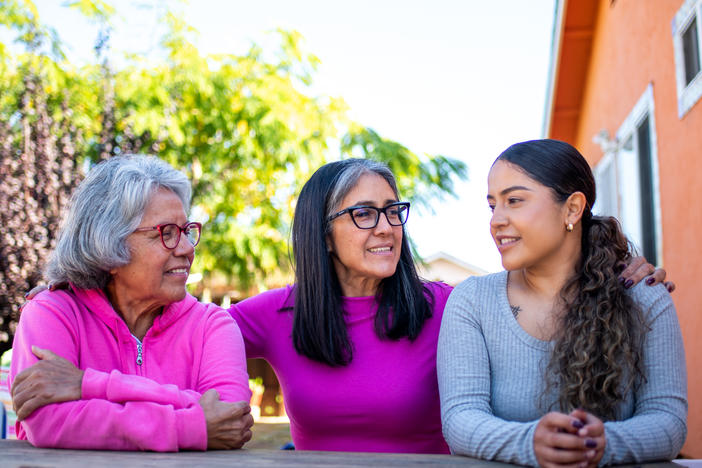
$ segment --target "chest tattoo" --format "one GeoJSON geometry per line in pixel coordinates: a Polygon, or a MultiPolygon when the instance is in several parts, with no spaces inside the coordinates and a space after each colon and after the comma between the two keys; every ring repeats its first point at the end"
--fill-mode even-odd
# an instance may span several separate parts
{"type": "Polygon", "coordinates": [[[510,307],[514,317],[517,318],[518,315],[521,310],[521,307],[516,305],[510,305],[510,307]]]}

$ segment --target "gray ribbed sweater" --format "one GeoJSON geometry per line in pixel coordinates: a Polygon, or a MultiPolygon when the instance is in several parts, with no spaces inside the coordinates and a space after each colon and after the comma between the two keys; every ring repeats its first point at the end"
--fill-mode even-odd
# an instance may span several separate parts
{"type": "MultiPolygon", "coordinates": [[[[550,356],[551,343],[534,338],[523,330],[512,314],[507,295],[507,271],[482,277],[471,277],[455,288],[446,305],[439,338],[437,364],[444,436],[454,453],[485,459],[537,466],[533,448],[533,435],[539,419],[556,400],[555,394],[550,395],[544,411],[539,399],[544,387],[544,369],[550,356]]],[[[640,305],[651,328],[645,340],[644,365],[648,380],[634,392],[630,392],[617,410],[617,421],[605,423],[606,449],[600,465],[674,458],[685,441],[687,408],[685,363],[682,339],[672,299],[662,285],[651,287],[641,283],[630,290],[634,300],[640,305]]]]}

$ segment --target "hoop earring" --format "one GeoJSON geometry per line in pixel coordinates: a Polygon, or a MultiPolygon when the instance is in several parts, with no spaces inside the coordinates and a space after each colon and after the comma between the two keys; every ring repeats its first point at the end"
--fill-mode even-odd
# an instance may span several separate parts
{"type": "Polygon", "coordinates": [[[568,232],[572,232],[574,228],[574,227],[572,223],[568,223],[566,226],[566,231],[568,232]]]}

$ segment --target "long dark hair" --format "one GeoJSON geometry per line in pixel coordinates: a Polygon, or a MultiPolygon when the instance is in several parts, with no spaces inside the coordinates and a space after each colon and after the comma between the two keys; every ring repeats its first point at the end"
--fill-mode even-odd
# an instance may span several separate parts
{"type": "MultiPolygon", "coordinates": [[[[327,164],[318,169],[304,185],[298,198],[292,229],[292,240],[296,277],[293,334],[293,342],[297,352],[314,360],[333,366],[347,365],[353,358],[353,348],[348,336],[342,305],[342,290],[328,250],[326,240],[331,228],[326,218],[365,173],[374,173],[384,177],[397,197],[397,188],[393,174],[384,164],[370,160],[360,159],[348,159],[327,164]]],[[[426,319],[431,316],[431,295],[418,276],[411,253],[408,239],[403,226],[403,237],[399,262],[394,275],[382,280],[376,295],[378,309],[375,319],[375,330],[379,337],[391,339],[406,337],[412,340],[417,337],[426,319]]]]}
{"type": "Polygon", "coordinates": [[[558,403],[563,411],[582,408],[605,419],[615,419],[617,404],[622,401],[627,391],[645,379],[642,361],[643,340],[648,329],[640,308],[625,291],[618,280],[617,265],[631,257],[630,246],[616,218],[593,216],[591,210],[596,198],[595,182],[590,168],[583,156],[570,144],[561,141],[548,139],[522,142],[511,146],[497,158],[517,166],[529,177],[551,189],[557,202],[564,203],[574,192],[582,192],[587,200],[582,219],[582,254],[573,276],[562,289],[561,296],[565,309],[560,318],[554,339],[555,343],[547,369],[547,385],[545,394],[554,387],[558,389],[558,403]]]}

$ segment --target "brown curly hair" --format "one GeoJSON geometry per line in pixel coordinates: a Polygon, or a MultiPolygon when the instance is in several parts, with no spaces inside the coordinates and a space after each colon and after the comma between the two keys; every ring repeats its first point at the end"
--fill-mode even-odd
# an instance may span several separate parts
{"type": "Polygon", "coordinates": [[[595,184],[591,169],[582,155],[568,143],[556,140],[533,140],[512,145],[497,158],[515,165],[531,178],[551,189],[557,202],[564,203],[573,192],[584,193],[587,203],[582,218],[582,254],[573,276],[561,291],[562,314],[558,319],[552,352],[546,370],[546,384],[542,400],[556,388],[560,410],[568,412],[576,408],[582,408],[605,420],[615,419],[617,407],[628,391],[646,380],[643,365],[643,344],[648,328],[640,308],[627,293],[618,279],[617,265],[631,258],[631,248],[617,220],[611,217],[592,216],[591,209],[595,201],[595,184]]]}
{"type": "Polygon", "coordinates": [[[615,218],[591,216],[588,210],[583,218],[583,254],[574,276],[561,291],[565,307],[554,339],[555,343],[548,367],[547,388],[558,387],[559,407],[566,412],[576,408],[583,408],[605,420],[616,419],[615,409],[626,393],[644,378],[642,348],[647,327],[641,309],[625,291],[618,279],[615,267],[619,262],[630,258],[629,244],[615,218]]]}

